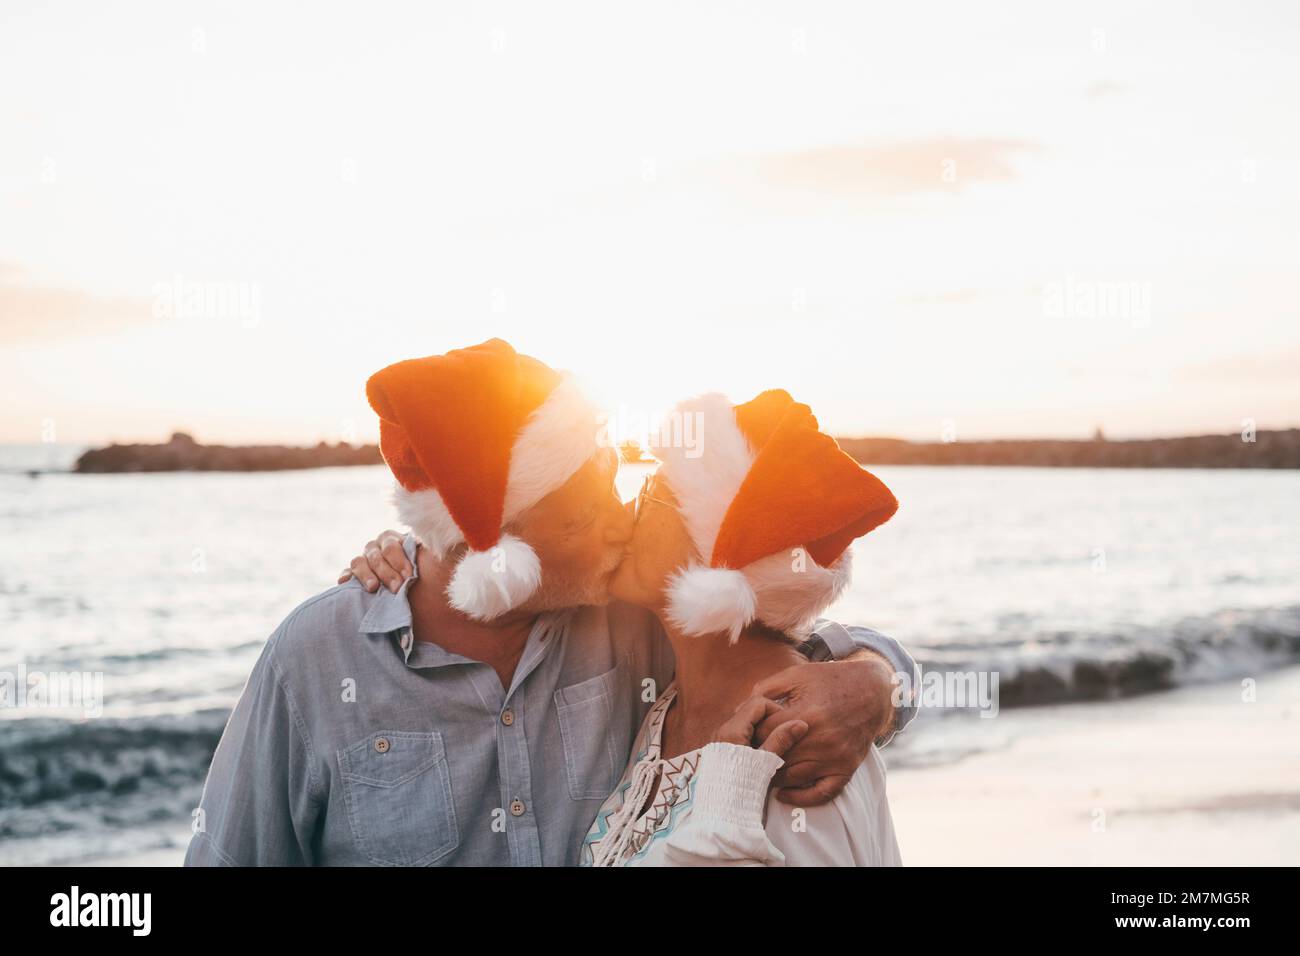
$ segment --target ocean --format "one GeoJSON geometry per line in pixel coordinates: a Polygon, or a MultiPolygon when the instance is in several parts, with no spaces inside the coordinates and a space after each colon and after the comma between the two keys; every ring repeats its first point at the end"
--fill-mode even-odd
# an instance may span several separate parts
{"type": "MultiPolygon", "coordinates": [[[[148,474],[80,476],[66,472],[80,448],[49,445],[0,447],[0,677],[11,689],[30,685],[32,674],[102,674],[102,706],[52,707],[30,698],[0,707],[0,864],[90,862],[132,852],[182,846],[210,756],[249,669],[274,626],[300,601],[331,586],[341,568],[380,529],[396,526],[386,468],[368,467],[253,474],[148,474]]],[[[1001,709],[1137,696],[1188,684],[1247,679],[1300,660],[1300,473],[1283,471],[1042,469],[895,467],[874,468],[902,502],[896,519],[858,543],[854,585],[830,614],[843,622],[867,624],[901,639],[927,671],[997,672],[1001,709]]],[[[887,751],[891,766],[932,765],[1000,744],[998,723],[963,711],[929,711],[887,751]]],[[[632,465],[618,476],[625,498],[634,495],[647,466],[632,465]]]]}

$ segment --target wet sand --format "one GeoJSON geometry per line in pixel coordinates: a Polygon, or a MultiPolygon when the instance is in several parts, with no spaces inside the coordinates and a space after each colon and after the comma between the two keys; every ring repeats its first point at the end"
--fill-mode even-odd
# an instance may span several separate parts
{"type": "Polygon", "coordinates": [[[890,771],[890,800],[905,865],[1300,865],[1300,668],[1288,668],[1257,679],[1254,703],[1245,702],[1239,681],[1187,688],[1126,701],[1005,711],[991,721],[1006,745],[944,766],[890,771]]]}

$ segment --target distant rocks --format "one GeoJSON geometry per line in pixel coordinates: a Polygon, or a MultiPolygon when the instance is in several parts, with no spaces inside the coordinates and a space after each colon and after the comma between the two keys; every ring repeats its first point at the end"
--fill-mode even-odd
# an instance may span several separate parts
{"type": "MultiPolygon", "coordinates": [[[[839,445],[863,464],[962,465],[1042,467],[1153,468],[1300,468],[1300,429],[1256,432],[1254,441],[1244,441],[1240,434],[1133,440],[1108,440],[1100,435],[1089,441],[1028,440],[962,441],[947,443],[919,443],[887,438],[840,438],[839,445]]],[[[319,444],[313,447],[200,445],[188,434],[177,432],[165,445],[115,444],[83,453],[73,468],[79,473],[198,471],[267,471],[383,464],[377,445],[319,444]]],[[[624,461],[649,461],[634,444],[619,449],[624,461]]]]}
{"type": "Polygon", "coordinates": [[[1024,440],[962,441],[946,443],[918,443],[886,438],[838,439],[842,448],[864,464],[951,465],[1123,468],[1300,468],[1300,429],[1255,432],[1253,441],[1244,441],[1241,434],[1133,440],[1107,440],[1099,434],[1091,441],[1024,440]]]}
{"type": "Polygon", "coordinates": [[[383,460],[376,445],[354,446],[342,443],[332,445],[322,442],[313,447],[273,446],[228,446],[199,444],[190,435],[178,432],[165,445],[116,444],[83,452],[72,470],[78,473],[172,472],[177,471],[267,471],[382,464],[383,460]]]}

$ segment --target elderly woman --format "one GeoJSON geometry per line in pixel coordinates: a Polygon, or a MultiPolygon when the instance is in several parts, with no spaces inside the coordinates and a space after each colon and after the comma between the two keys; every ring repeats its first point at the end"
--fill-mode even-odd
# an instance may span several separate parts
{"type": "Polygon", "coordinates": [[[780,721],[781,702],[765,698],[763,682],[801,659],[795,645],[850,581],[851,542],[891,518],[898,504],[888,489],[821,432],[809,408],[782,391],[770,391],[739,407],[714,394],[680,404],[672,417],[692,415],[703,449],[652,443],[663,466],[648,479],[636,503],[636,526],[630,551],[611,583],[611,596],[655,611],[667,632],[676,660],[676,675],[646,716],[620,783],[601,808],[583,844],[582,862],[587,865],[901,865],[886,795],[884,763],[874,745],[839,796],[820,806],[796,810],[769,796],[769,785],[786,752],[807,730],[802,721],[780,721]],[[762,722],[778,725],[758,747],[750,745],[762,722]]]}

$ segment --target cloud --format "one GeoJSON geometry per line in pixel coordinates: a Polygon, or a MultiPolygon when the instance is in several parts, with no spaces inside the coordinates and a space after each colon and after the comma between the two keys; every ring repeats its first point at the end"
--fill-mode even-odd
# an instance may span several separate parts
{"type": "Polygon", "coordinates": [[[1240,354],[1203,363],[1186,366],[1180,370],[1180,378],[1188,381],[1270,385],[1294,383],[1300,370],[1300,343],[1260,353],[1240,354]]]}
{"type": "Polygon", "coordinates": [[[28,272],[15,264],[0,262],[0,345],[60,338],[115,330],[154,321],[150,300],[123,297],[100,297],[76,288],[34,281],[28,272]]]}
{"type": "Polygon", "coordinates": [[[1019,177],[1012,159],[1020,154],[1041,150],[1040,145],[1028,141],[987,138],[966,139],[952,137],[879,145],[841,145],[762,159],[758,173],[771,185],[850,195],[896,196],[931,191],[948,191],[979,182],[1012,182],[1019,177]]]}

